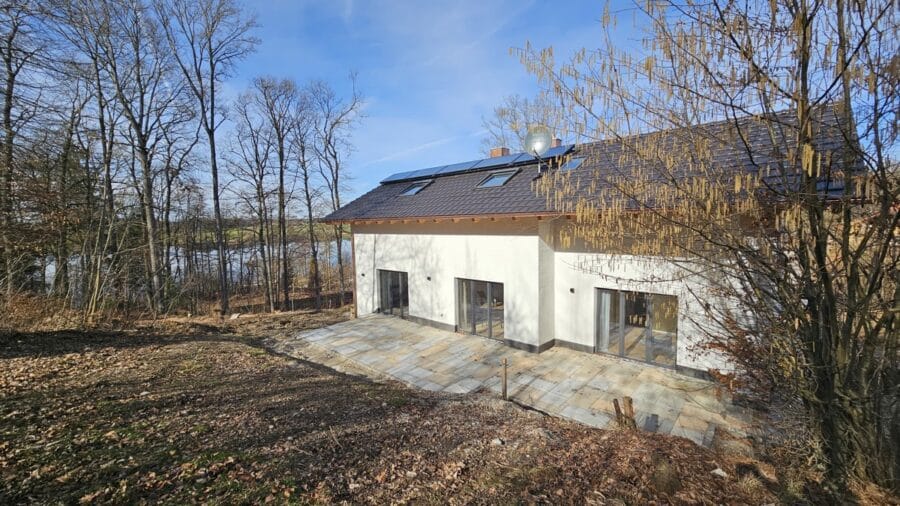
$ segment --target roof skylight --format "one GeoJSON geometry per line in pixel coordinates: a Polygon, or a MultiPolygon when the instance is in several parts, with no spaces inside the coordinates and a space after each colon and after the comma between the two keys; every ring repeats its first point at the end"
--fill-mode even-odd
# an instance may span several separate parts
{"type": "Polygon", "coordinates": [[[559,168],[560,171],[567,171],[574,170],[581,166],[585,159],[584,157],[574,157],[576,158],[571,158],[563,163],[559,168]]]}
{"type": "Polygon", "coordinates": [[[420,192],[432,182],[431,180],[414,183],[408,186],[400,195],[403,196],[409,196],[417,194],[420,192]]]}
{"type": "Polygon", "coordinates": [[[492,173],[481,181],[477,186],[479,188],[487,188],[503,186],[505,184],[516,174],[517,170],[508,170],[506,171],[500,171],[492,173]]]}

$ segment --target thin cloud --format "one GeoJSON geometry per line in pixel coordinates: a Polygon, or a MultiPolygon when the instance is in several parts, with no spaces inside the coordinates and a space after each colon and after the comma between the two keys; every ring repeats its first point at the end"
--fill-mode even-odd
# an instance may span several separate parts
{"type": "Polygon", "coordinates": [[[350,23],[353,17],[354,11],[354,0],[344,0],[343,9],[341,15],[345,23],[350,23]]]}
{"type": "Polygon", "coordinates": [[[484,135],[487,131],[482,129],[465,135],[456,135],[430,141],[422,144],[398,151],[386,156],[366,162],[357,167],[362,168],[375,164],[404,159],[414,154],[439,146],[444,145],[462,139],[484,135]]]}

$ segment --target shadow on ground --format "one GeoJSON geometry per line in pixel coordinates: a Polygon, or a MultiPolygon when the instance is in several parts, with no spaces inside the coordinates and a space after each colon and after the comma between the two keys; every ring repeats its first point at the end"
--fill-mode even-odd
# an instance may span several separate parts
{"type": "Polygon", "coordinates": [[[0,335],[0,503],[47,502],[225,502],[475,502],[605,502],[617,498],[630,503],[668,498],[673,502],[693,500],[771,502],[773,496],[760,482],[758,489],[708,474],[717,465],[734,477],[738,468],[683,439],[618,431],[600,431],[521,409],[484,396],[459,396],[418,391],[395,383],[377,383],[336,372],[326,367],[271,354],[261,347],[262,339],[275,329],[292,332],[280,317],[235,324],[241,334],[191,333],[175,325],[165,332],[62,332],[0,335]],[[669,473],[663,481],[657,476],[663,467],[669,473]]]}

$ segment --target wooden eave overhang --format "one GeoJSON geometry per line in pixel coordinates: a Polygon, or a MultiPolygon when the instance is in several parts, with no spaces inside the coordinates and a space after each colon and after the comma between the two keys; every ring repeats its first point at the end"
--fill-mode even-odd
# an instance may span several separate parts
{"type": "Polygon", "coordinates": [[[329,219],[323,220],[324,223],[337,224],[379,224],[445,222],[468,222],[528,219],[534,219],[541,220],[546,218],[569,217],[573,217],[575,214],[570,214],[558,212],[539,212],[535,213],[513,213],[491,214],[463,215],[431,216],[414,216],[392,217],[362,218],[329,219]]]}

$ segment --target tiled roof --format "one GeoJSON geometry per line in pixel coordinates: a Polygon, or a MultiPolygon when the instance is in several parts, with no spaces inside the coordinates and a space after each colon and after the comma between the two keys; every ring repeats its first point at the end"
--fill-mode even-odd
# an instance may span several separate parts
{"type": "Polygon", "coordinates": [[[491,188],[476,188],[486,176],[487,172],[474,172],[433,178],[432,183],[415,195],[400,195],[412,182],[406,182],[382,184],[325,218],[330,221],[385,218],[436,217],[476,215],[548,212],[544,198],[537,195],[532,189],[531,183],[537,174],[536,165],[527,165],[519,168],[517,173],[505,185],[491,188]]]}
{"type": "MultiPolygon", "coordinates": [[[[560,211],[548,205],[545,198],[535,193],[531,183],[538,175],[536,164],[517,166],[518,172],[505,185],[491,188],[477,188],[478,184],[490,173],[500,170],[495,168],[434,177],[428,186],[414,195],[400,195],[411,185],[410,181],[383,183],[326,217],[325,221],[345,221],[401,218],[453,217],[496,215],[530,215],[553,214],[560,211]]],[[[736,172],[756,170],[767,165],[776,163],[784,157],[774,149],[784,143],[772,142],[769,127],[773,123],[746,119],[741,120],[743,139],[733,134],[730,122],[711,123],[695,127],[690,130],[712,141],[713,158],[719,166],[736,172]]],[[[629,162],[623,155],[624,144],[614,139],[577,145],[569,156],[586,158],[577,171],[604,171],[622,174],[641,169],[637,161],[629,162]]],[[[820,126],[815,141],[817,149],[835,151],[847,144],[837,126],[837,118],[830,106],[825,113],[820,115],[820,126]]],[[[677,143],[679,138],[684,138],[685,130],[674,130],[645,134],[646,138],[659,143],[664,147],[677,143]]],[[[777,118],[789,129],[794,114],[781,112],[777,118]]]]}

